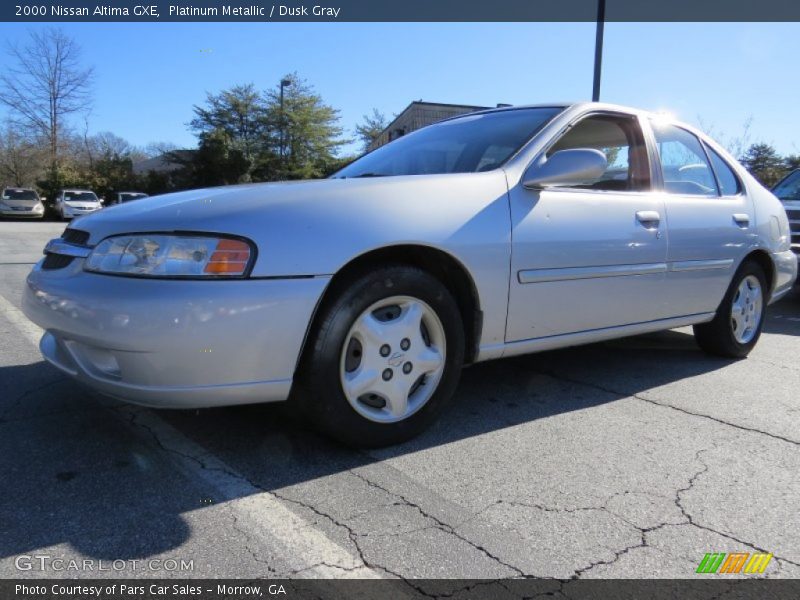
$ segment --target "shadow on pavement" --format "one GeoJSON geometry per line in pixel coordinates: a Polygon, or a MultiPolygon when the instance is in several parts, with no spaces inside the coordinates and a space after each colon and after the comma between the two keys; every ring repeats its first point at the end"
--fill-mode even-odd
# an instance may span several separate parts
{"type": "MultiPolygon", "coordinates": [[[[0,368],[0,480],[5,493],[0,496],[0,557],[14,556],[66,542],[87,556],[109,560],[143,558],[178,547],[192,535],[183,514],[204,507],[202,499],[177,475],[169,454],[158,448],[147,434],[117,418],[86,391],[44,363],[0,368]]],[[[158,411],[158,415],[262,489],[276,490],[380,461],[567,412],[590,408],[678,380],[712,372],[732,363],[700,353],[689,332],[669,331],[622,340],[480,364],[465,369],[454,403],[433,428],[409,443],[369,453],[343,447],[310,431],[287,417],[280,405],[260,405],[198,411],[158,411]],[[575,380],[590,384],[574,385],[564,373],[577,373],[575,380]]],[[[772,309],[765,331],[775,334],[800,335],[800,294],[794,293],[772,309]]]]}

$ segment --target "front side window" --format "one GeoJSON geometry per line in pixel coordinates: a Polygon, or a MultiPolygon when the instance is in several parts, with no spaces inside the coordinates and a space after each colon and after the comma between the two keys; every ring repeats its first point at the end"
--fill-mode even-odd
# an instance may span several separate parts
{"type": "Polygon", "coordinates": [[[712,195],[718,195],[718,189],[714,175],[705,152],[698,138],[684,129],[669,124],[653,123],[653,129],[659,153],[665,191],[672,194],[705,196],[712,195]]]}
{"type": "Polygon", "coordinates": [[[606,156],[607,164],[606,170],[600,177],[569,186],[587,189],[614,191],[642,191],[650,188],[650,170],[645,142],[637,119],[631,116],[603,115],[595,115],[586,118],[574,126],[555,143],[547,152],[548,157],[560,150],[584,148],[599,150],[606,156]]]}
{"type": "Polygon", "coordinates": [[[550,107],[533,107],[467,115],[428,126],[404,136],[365,155],[333,175],[334,178],[372,177],[480,172],[499,168],[547,123],[563,109],[550,107]]]}
{"type": "Polygon", "coordinates": [[[773,192],[781,201],[800,201],[800,169],[792,173],[777,184],[773,190],[773,192]]]}

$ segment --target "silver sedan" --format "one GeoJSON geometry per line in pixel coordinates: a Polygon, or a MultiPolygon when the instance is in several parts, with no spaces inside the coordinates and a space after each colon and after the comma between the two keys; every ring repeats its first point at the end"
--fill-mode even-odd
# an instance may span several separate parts
{"type": "Polygon", "coordinates": [[[290,400],[319,427],[346,443],[374,446],[405,441],[431,423],[452,396],[465,364],[693,324],[698,344],[709,353],[735,358],[746,357],[760,336],[766,306],[789,291],[797,275],[797,261],[791,250],[788,220],[780,202],[717,144],[692,128],[642,111],[610,105],[585,103],[497,109],[454,118],[412,133],[366,155],[326,180],[237,186],[182,192],[121,205],[75,220],[59,239],[52,240],[27,280],[23,310],[45,330],[40,349],[48,361],[101,393],[155,407],[201,407],[290,400]]]}

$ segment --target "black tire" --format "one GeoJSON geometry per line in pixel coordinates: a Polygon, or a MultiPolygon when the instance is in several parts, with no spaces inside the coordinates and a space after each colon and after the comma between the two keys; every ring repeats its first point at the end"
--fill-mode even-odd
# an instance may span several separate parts
{"type": "Polygon", "coordinates": [[[322,432],[346,444],[359,447],[380,447],[396,444],[415,437],[435,420],[455,392],[464,358],[464,331],[458,306],[449,291],[440,281],[424,270],[406,265],[393,265],[362,273],[331,289],[332,298],[324,302],[307,341],[290,401],[322,432]],[[353,323],[375,303],[394,296],[406,296],[423,301],[436,313],[445,335],[446,345],[444,368],[434,392],[422,407],[403,420],[391,423],[375,422],[358,413],[349,402],[343,390],[340,375],[343,348],[353,323]]]}
{"type": "Polygon", "coordinates": [[[719,307],[713,320],[707,323],[699,324],[693,327],[696,341],[702,350],[710,354],[730,358],[745,358],[755,346],[759,339],[765,318],[766,308],[769,297],[766,278],[763,268],[756,262],[752,260],[746,260],[737,271],[719,307]],[[731,314],[732,309],[739,287],[744,279],[749,276],[753,276],[758,280],[761,286],[761,313],[755,333],[747,343],[741,343],[735,338],[731,314]]]}

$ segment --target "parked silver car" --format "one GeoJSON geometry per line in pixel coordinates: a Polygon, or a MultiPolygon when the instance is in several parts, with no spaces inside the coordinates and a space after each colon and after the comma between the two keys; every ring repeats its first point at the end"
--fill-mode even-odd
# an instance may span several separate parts
{"type": "Polygon", "coordinates": [[[34,190],[29,188],[5,188],[0,195],[0,216],[20,217],[31,218],[43,218],[45,210],[38,193],[34,190]]]}
{"type": "Polygon", "coordinates": [[[784,205],[789,221],[791,233],[791,245],[792,249],[797,255],[800,262],[800,168],[790,173],[774,186],[772,191],[784,205]]]}
{"type": "Polygon", "coordinates": [[[25,314],[46,330],[40,346],[47,361],[103,393],[150,406],[199,407],[291,399],[322,429],[347,443],[379,446],[407,439],[429,424],[453,395],[464,364],[693,324],[699,346],[716,355],[746,357],[760,336],[766,306],[789,291],[798,273],[786,215],[779,201],[715,143],[689,127],[640,111],[611,105],[586,103],[498,109],[454,118],[407,135],[360,158],[327,180],[249,185],[190,191],[131,202],[83,218],[46,246],[45,257],[29,274],[24,300],[25,314]]]}

